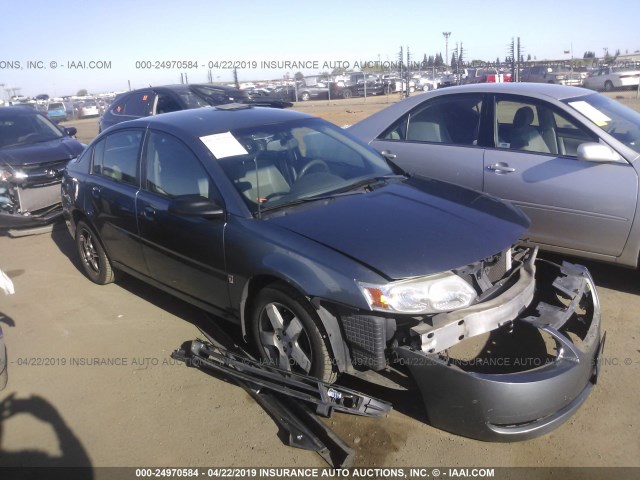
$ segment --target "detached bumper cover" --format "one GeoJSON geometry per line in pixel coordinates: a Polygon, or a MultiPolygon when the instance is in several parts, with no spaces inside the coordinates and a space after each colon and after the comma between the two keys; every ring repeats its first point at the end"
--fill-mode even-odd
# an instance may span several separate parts
{"type": "MultiPolygon", "coordinates": [[[[536,264],[536,293],[530,305],[511,323],[499,329],[508,336],[515,330],[525,333],[512,344],[510,357],[493,356],[494,368],[467,368],[441,354],[431,354],[407,346],[399,347],[396,352],[400,362],[406,364],[422,395],[429,421],[435,427],[460,435],[486,441],[514,441],[532,438],[549,432],[567,420],[586,399],[597,379],[598,373],[598,362],[604,343],[600,335],[600,307],[592,278],[584,267],[565,263],[561,266],[539,260],[536,264]],[[546,338],[553,351],[545,356],[528,356],[526,342],[522,342],[522,337],[546,338]]],[[[522,294],[528,296],[528,289],[524,288],[522,294]]]]}
{"type": "Polygon", "coordinates": [[[58,206],[43,214],[39,215],[31,215],[11,214],[0,212],[0,229],[13,228],[20,229],[47,225],[55,222],[62,218],[62,207],[58,206]]]}

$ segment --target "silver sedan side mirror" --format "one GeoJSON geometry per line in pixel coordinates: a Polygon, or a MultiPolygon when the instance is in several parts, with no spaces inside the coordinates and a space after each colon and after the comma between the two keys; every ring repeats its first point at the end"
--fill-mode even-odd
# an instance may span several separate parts
{"type": "Polygon", "coordinates": [[[580,160],[594,162],[619,162],[623,161],[622,157],[617,152],[607,145],[593,142],[588,142],[579,145],[577,151],[577,158],[580,160]]]}

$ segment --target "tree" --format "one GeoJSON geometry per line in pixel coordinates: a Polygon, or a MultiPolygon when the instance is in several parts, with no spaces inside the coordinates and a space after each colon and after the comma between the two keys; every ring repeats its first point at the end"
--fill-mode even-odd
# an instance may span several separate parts
{"type": "Polygon", "coordinates": [[[458,63],[457,60],[455,51],[454,53],[453,51],[451,59],[451,63],[450,64],[452,68],[458,63]]]}
{"type": "Polygon", "coordinates": [[[76,95],[79,96],[86,96],[88,95],[88,91],[85,89],[80,89],[77,93],[76,95]]]}
{"type": "Polygon", "coordinates": [[[303,76],[302,72],[296,72],[294,76],[295,80],[298,81],[302,81],[304,78],[304,74],[303,76]]]}
{"type": "Polygon", "coordinates": [[[527,61],[531,61],[531,54],[528,54],[527,59],[527,61]]]}
{"type": "Polygon", "coordinates": [[[591,51],[586,51],[583,57],[584,59],[595,58],[596,56],[595,52],[591,51]]]}

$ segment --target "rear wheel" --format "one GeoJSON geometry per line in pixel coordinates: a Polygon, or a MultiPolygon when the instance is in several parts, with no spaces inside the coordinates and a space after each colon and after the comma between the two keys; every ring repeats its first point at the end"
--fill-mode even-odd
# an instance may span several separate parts
{"type": "Polygon", "coordinates": [[[294,373],[310,375],[326,382],[334,382],[337,376],[328,347],[325,341],[326,336],[321,331],[320,321],[306,300],[293,289],[283,284],[277,284],[265,288],[259,292],[255,299],[252,314],[252,322],[254,339],[263,359],[281,369],[294,373]]]}
{"type": "Polygon", "coordinates": [[[302,92],[301,96],[301,100],[304,101],[309,101],[311,97],[310,96],[309,92],[302,92]]]}
{"type": "Polygon", "coordinates": [[[90,280],[97,284],[104,285],[113,282],[115,278],[115,274],[110,261],[98,237],[85,221],[81,221],[77,223],[76,234],[76,244],[83,268],[90,280]]]}
{"type": "Polygon", "coordinates": [[[611,81],[607,80],[604,85],[604,87],[605,91],[609,92],[613,90],[613,85],[611,81]]]}
{"type": "Polygon", "coordinates": [[[352,97],[352,92],[351,90],[347,88],[348,89],[344,89],[342,93],[343,98],[347,99],[352,97]]]}

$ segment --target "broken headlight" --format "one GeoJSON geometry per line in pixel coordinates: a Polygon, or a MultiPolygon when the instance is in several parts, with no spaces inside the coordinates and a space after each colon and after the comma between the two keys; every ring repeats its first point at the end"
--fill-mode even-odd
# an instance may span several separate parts
{"type": "Polygon", "coordinates": [[[409,314],[425,314],[451,311],[469,306],[475,299],[477,295],[476,291],[460,277],[450,272],[446,272],[435,275],[408,280],[393,282],[383,285],[377,285],[358,282],[359,287],[363,294],[371,310],[409,314]]]}
{"type": "Polygon", "coordinates": [[[10,181],[14,183],[20,183],[25,180],[28,176],[27,174],[21,171],[14,169],[8,165],[3,165],[5,166],[0,166],[0,182],[6,183],[10,181]]]}

